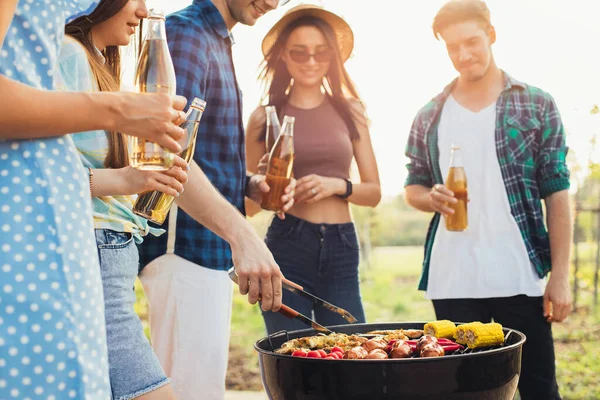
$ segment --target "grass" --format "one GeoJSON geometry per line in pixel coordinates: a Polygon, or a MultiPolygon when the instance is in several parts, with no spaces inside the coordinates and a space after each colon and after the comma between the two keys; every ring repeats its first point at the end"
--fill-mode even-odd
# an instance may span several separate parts
{"type": "MultiPolygon", "coordinates": [[[[554,332],[557,360],[557,373],[561,394],[565,400],[586,399],[600,399],[600,305],[595,311],[592,306],[592,298],[594,265],[590,262],[582,262],[578,272],[580,289],[578,303],[579,307],[563,324],[555,324],[553,328],[554,332]]],[[[361,267],[361,290],[368,322],[423,321],[434,319],[433,307],[416,288],[420,274],[422,255],[422,247],[396,247],[392,248],[377,248],[373,250],[370,268],[361,267]]],[[[228,388],[251,390],[260,390],[261,386],[257,358],[252,346],[255,341],[265,336],[265,331],[259,307],[248,304],[245,297],[236,292],[234,297],[231,336],[230,366],[228,376],[228,388]]],[[[585,245],[581,252],[582,259],[589,260],[595,257],[595,250],[585,245]]],[[[137,308],[141,315],[145,315],[144,304],[140,303],[137,308]]]]}

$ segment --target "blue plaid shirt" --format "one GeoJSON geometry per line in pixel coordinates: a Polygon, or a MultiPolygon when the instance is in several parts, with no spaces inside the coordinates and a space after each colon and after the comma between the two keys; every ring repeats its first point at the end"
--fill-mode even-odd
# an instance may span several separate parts
{"type": "MultiPolygon", "coordinates": [[[[245,213],[244,204],[246,181],[245,141],[242,114],[242,98],[236,78],[232,57],[233,40],[220,13],[210,0],[194,0],[192,5],[168,16],[166,22],[167,38],[176,73],[177,93],[186,97],[190,102],[196,96],[208,102],[198,132],[194,159],[220,193],[241,212],[245,213]]],[[[174,253],[194,263],[213,269],[224,270],[232,267],[231,252],[229,244],[193,219],[180,209],[177,215],[174,253]]],[[[140,248],[140,262],[142,266],[166,253],[168,233],[158,237],[147,238],[140,248]]],[[[162,228],[172,228],[166,222],[162,228]]]]}

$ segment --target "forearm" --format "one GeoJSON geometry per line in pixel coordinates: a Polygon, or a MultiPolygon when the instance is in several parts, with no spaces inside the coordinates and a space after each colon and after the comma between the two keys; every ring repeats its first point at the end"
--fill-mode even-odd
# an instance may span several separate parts
{"type": "Polygon", "coordinates": [[[431,205],[429,194],[432,189],[421,185],[409,185],[405,187],[405,198],[407,203],[411,206],[421,211],[428,212],[435,212],[431,205]]]}
{"type": "MultiPolygon", "coordinates": [[[[359,206],[376,207],[379,203],[381,199],[381,189],[379,183],[371,182],[365,182],[363,183],[354,184],[352,190],[352,195],[348,197],[348,201],[359,206]]],[[[342,179],[342,190],[339,194],[343,195],[346,191],[346,183],[342,179]]]]}
{"type": "Polygon", "coordinates": [[[123,169],[92,169],[93,175],[91,182],[91,193],[92,197],[119,196],[136,194],[127,190],[127,186],[123,174],[123,169]]]}
{"type": "Polygon", "coordinates": [[[197,164],[192,162],[188,175],[189,179],[185,186],[185,192],[175,200],[177,205],[198,222],[225,240],[232,245],[237,244],[238,238],[256,233],[241,213],[226,200],[215,188],[197,164]]]}
{"type": "Polygon", "coordinates": [[[569,201],[569,195],[567,190],[563,190],[552,194],[545,199],[547,212],[547,221],[550,245],[552,264],[552,276],[557,276],[565,278],[568,277],[570,261],[570,252],[572,240],[572,228],[571,211],[569,201]]]}
{"type": "Polygon", "coordinates": [[[10,25],[15,12],[18,0],[3,0],[0,4],[0,50],[3,46],[4,40],[7,31],[10,25]]]}
{"type": "Polygon", "coordinates": [[[109,130],[113,127],[118,108],[117,99],[113,93],[68,93],[39,90],[17,82],[0,75],[0,110],[0,138],[16,139],[37,138],[55,136],[70,133],[101,129],[109,130]],[[57,115],[65,116],[57,119],[57,115]]]}

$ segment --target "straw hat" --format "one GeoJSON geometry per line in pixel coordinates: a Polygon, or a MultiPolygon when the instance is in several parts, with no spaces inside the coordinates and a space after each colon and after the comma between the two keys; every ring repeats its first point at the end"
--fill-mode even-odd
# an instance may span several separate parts
{"type": "Polygon", "coordinates": [[[344,62],[348,59],[352,52],[354,43],[354,35],[352,29],[345,20],[333,13],[328,11],[317,5],[305,4],[301,4],[287,11],[285,15],[272,27],[263,40],[262,45],[262,49],[263,55],[267,55],[277,40],[279,36],[288,24],[302,17],[309,16],[321,19],[331,26],[336,36],[341,58],[344,62]]]}

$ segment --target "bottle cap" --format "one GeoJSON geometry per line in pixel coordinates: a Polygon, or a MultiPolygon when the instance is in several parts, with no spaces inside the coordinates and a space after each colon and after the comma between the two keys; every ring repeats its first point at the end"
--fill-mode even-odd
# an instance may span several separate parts
{"type": "Polygon", "coordinates": [[[160,9],[156,9],[152,8],[154,9],[150,9],[148,14],[148,18],[162,19],[164,20],[165,19],[165,15],[164,10],[160,9]]]}

